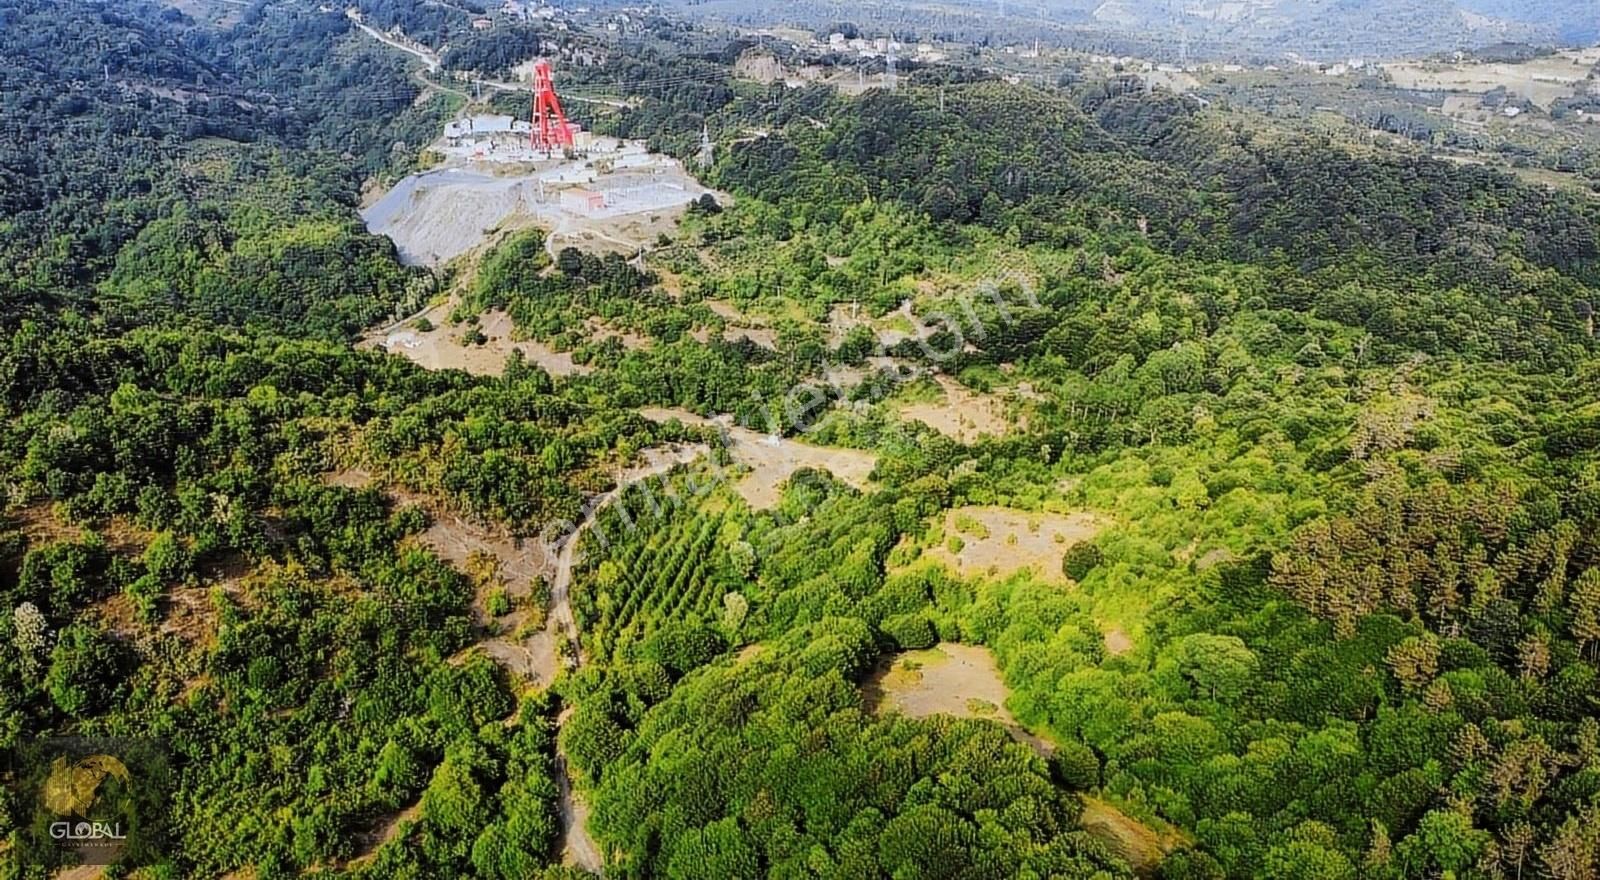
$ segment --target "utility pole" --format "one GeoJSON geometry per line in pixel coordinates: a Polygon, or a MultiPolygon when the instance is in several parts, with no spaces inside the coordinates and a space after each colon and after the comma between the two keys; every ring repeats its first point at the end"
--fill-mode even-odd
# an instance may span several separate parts
{"type": "Polygon", "coordinates": [[[896,62],[897,60],[893,48],[887,48],[886,86],[889,92],[894,93],[897,87],[896,62]]]}

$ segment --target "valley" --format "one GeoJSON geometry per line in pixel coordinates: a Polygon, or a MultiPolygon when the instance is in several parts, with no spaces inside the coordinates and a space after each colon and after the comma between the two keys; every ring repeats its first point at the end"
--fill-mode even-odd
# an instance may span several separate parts
{"type": "Polygon", "coordinates": [[[1073,6],[748,4],[306,2],[0,0],[0,250],[0,810],[0,878],[274,878],[1154,878],[1158,880],[1580,880],[1600,870],[1600,724],[1600,431],[1594,303],[1600,300],[1600,217],[1590,119],[1600,53],[1550,16],[1486,1],[1073,6]],[[98,847],[48,829],[79,821],[124,835],[98,847]]]}

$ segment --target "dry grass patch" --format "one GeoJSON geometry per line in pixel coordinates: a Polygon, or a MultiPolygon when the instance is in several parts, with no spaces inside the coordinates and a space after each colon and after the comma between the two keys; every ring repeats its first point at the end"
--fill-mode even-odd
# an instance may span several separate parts
{"type": "Polygon", "coordinates": [[[921,400],[899,403],[896,408],[901,419],[919,422],[962,444],[972,444],[984,436],[1003,437],[1016,430],[1027,430],[1027,419],[1021,412],[1013,414],[1011,404],[999,395],[976,393],[948,376],[936,376],[941,396],[932,400],[921,400]]]}
{"type": "Polygon", "coordinates": [[[575,363],[570,352],[558,352],[546,344],[530,340],[514,341],[512,321],[506,313],[497,311],[489,312],[480,319],[476,328],[486,339],[481,345],[464,342],[464,335],[473,332],[470,325],[451,325],[448,319],[454,307],[451,302],[433,307],[410,322],[389,328],[363,341],[358,347],[379,349],[402,356],[429,370],[456,369],[482,376],[503,376],[506,359],[514,352],[520,352],[529,363],[537,364],[553,376],[560,377],[589,374],[594,368],[575,363]]]}
{"type": "Polygon", "coordinates": [[[963,576],[985,576],[1004,577],[1027,569],[1044,579],[1066,580],[1062,570],[1062,560],[1069,546],[1094,538],[1105,525],[1098,515],[1085,512],[1066,514],[1021,511],[1008,508],[969,506],[946,511],[938,543],[928,549],[925,555],[950,567],[963,576]]]}
{"type": "Polygon", "coordinates": [[[866,710],[879,714],[892,712],[916,718],[941,715],[963,718],[984,718],[1002,724],[1016,741],[1028,745],[1041,755],[1049,755],[1054,749],[1047,741],[1026,731],[1004,706],[1010,692],[990,651],[984,647],[947,642],[930,649],[900,653],[878,668],[862,687],[863,703],[866,710]]]}
{"type": "Polygon", "coordinates": [[[816,446],[789,439],[776,437],[729,424],[727,418],[709,419],[685,410],[661,408],[645,408],[638,411],[643,417],[659,423],[677,420],[688,426],[715,427],[726,433],[729,451],[735,461],[750,471],[734,483],[733,488],[753,509],[765,509],[776,505],[781,498],[782,486],[801,468],[827,471],[839,480],[861,491],[869,491],[872,486],[871,475],[876,467],[878,455],[863,450],[816,446]]]}

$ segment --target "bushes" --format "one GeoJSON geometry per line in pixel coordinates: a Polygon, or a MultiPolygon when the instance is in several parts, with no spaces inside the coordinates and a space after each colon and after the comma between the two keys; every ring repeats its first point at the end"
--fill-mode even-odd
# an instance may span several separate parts
{"type": "Polygon", "coordinates": [[[83,624],[74,624],[58,632],[44,683],[53,703],[61,712],[75,719],[83,719],[99,713],[116,704],[125,686],[127,650],[104,633],[83,624]]]}
{"type": "Polygon", "coordinates": [[[918,650],[932,647],[937,641],[937,636],[931,623],[922,614],[901,614],[886,619],[880,626],[884,633],[889,636],[900,650],[918,650]]]}
{"type": "Polygon", "coordinates": [[[1067,577],[1080,582],[1103,561],[1102,552],[1097,545],[1089,541],[1081,541],[1069,547],[1063,557],[1062,571],[1067,577]]]}
{"type": "Polygon", "coordinates": [[[1069,739],[1058,743],[1050,762],[1052,773],[1058,783],[1072,791],[1090,791],[1100,787],[1101,760],[1088,745],[1080,740],[1069,739]]]}

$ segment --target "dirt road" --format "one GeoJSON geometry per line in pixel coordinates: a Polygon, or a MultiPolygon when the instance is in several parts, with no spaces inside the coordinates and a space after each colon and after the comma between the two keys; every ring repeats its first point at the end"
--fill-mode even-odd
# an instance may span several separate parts
{"type": "Polygon", "coordinates": [[[362,32],[386,45],[412,55],[420,59],[429,72],[435,72],[441,67],[437,56],[423,48],[402,43],[389,37],[363,22],[358,11],[352,8],[346,11],[347,16],[362,32]]]}
{"type": "Polygon", "coordinates": [[[576,646],[579,634],[570,602],[570,587],[579,543],[584,532],[591,528],[604,508],[616,500],[628,486],[668,472],[679,465],[689,463],[707,452],[708,448],[700,443],[645,451],[646,463],[622,474],[618,479],[616,488],[593,499],[587,507],[583,519],[567,539],[560,544],[551,581],[551,601],[549,625],[553,631],[557,628],[576,646]]]}
{"type": "MultiPolygon", "coordinates": [[[[560,851],[563,865],[575,866],[599,876],[604,877],[604,859],[596,844],[586,831],[589,813],[588,805],[573,789],[565,755],[557,751],[556,766],[559,795],[559,811],[562,830],[560,851]]],[[[558,724],[564,721],[569,712],[564,712],[558,720],[558,724]]]]}
{"type": "MultiPolygon", "coordinates": [[[[345,14],[365,34],[392,48],[405,52],[421,60],[427,73],[437,73],[442,67],[437,55],[420,46],[401,42],[382,33],[363,22],[357,9],[348,9],[345,14]]],[[[619,98],[583,96],[562,93],[563,101],[598,104],[611,107],[622,108],[633,106],[629,101],[619,98]]],[[[491,80],[473,80],[476,85],[504,92],[525,92],[531,87],[529,83],[513,83],[491,80]]],[[[435,83],[419,73],[417,79],[424,84],[471,100],[471,96],[461,91],[435,83]]]]}
{"type": "MultiPolygon", "coordinates": [[[[574,649],[574,665],[583,662],[578,630],[570,601],[572,574],[581,537],[597,521],[599,514],[632,484],[666,473],[678,466],[692,461],[709,451],[706,446],[697,444],[645,451],[646,463],[625,473],[618,479],[616,488],[592,500],[586,509],[583,520],[560,546],[551,583],[551,599],[547,633],[564,633],[574,649]]],[[[587,831],[588,806],[581,796],[573,790],[566,757],[558,745],[556,760],[560,816],[562,828],[560,847],[564,864],[576,866],[603,877],[604,860],[597,846],[587,831]]],[[[558,715],[558,728],[566,722],[572,711],[570,707],[558,715]]]]}

